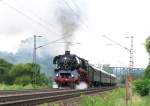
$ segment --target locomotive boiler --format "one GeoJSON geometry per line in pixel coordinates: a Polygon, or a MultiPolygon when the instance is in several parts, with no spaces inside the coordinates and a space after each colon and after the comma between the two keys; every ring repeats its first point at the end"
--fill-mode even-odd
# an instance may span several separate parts
{"type": "Polygon", "coordinates": [[[108,86],[114,86],[116,83],[116,77],[113,75],[101,70],[98,68],[88,63],[88,61],[73,54],[70,54],[70,51],[65,51],[65,54],[59,55],[54,57],[53,62],[53,63],[56,66],[54,72],[55,72],[55,76],[54,79],[59,88],[60,87],[69,87],[74,88],[82,83],[84,83],[88,86],[86,87],[91,87],[108,86]]]}

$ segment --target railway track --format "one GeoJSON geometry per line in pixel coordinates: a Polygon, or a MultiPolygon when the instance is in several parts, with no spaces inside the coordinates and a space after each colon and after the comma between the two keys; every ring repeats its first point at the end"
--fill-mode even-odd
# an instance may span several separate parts
{"type": "Polygon", "coordinates": [[[45,103],[57,101],[66,99],[71,98],[78,97],[82,94],[90,94],[100,92],[111,90],[114,88],[102,88],[97,89],[93,88],[94,89],[80,90],[67,89],[59,90],[55,90],[40,92],[42,91],[37,91],[25,93],[15,94],[1,95],[0,98],[0,106],[33,106],[45,103]]]}
{"type": "MultiPolygon", "coordinates": [[[[58,91],[59,89],[50,89],[46,88],[48,89],[34,89],[20,90],[0,90],[0,97],[1,95],[5,95],[18,94],[28,93],[41,92],[47,92],[54,91],[58,91]]],[[[60,89],[62,90],[67,90],[65,89],[60,89]]]]}

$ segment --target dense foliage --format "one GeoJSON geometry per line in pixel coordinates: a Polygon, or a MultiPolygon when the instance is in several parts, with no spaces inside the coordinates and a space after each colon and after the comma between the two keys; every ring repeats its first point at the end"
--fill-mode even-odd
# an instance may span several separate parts
{"type": "Polygon", "coordinates": [[[139,79],[134,82],[135,88],[136,91],[142,96],[147,96],[149,94],[150,90],[150,80],[148,79],[139,79]]]}
{"type": "MultiPolygon", "coordinates": [[[[145,96],[149,94],[150,90],[150,63],[145,70],[144,75],[144,77],[140,79],[135,81],[134,83],[135,87],[135,89],[141,96],[145,96]]],[[[146,39],[145,43],[145,47],[149,55],[150,55],[150,36],[146,39]]]]}
{"type": "MultiPolygon", "coordinates": [[[[0,50],[0,58],[2,58],[12,63],[13,64],[28,63],[30,63],[32,60],[33,55],[32,50],[28,49],[27,47],[31,46],[30,44],[29,46],[27,45],[21,45],[19,51],[18,49],[17,53],[14,54],[6,52],[1,52],[0,50]]],[[[39,65],[40,63],[41,68],[41,72],[43,72],[47,75],[45,76],[53,76],[54,72],[53,74],[53,71],[49,71],[49,70],[53,70],[53,66],[52,61],[53,57],[49,54],[46,54],[45,51],[41,51],[37,53],[37,60],[39,65]],[[43,54],[43,56],[39,55],[42,54],[43,54]]],[[[28,44],[30,42],[26,43],[28,44]]]]}
{"type": "Polygon", "coordinates": [[[148,53],[150,54],[150,36],[146,39],[145,43],[145,47],[148,53]]]}
{"type": "Polygon", "coordinates": [[[40,66],[37,64],[28,63],[24,64],[18,64],[14,65],[6,61],[7,60],[0,59],[0,83],[9,84],[16,84],[24,86],[29,84],[44,85],[48,85],[50,82],[46,76],[44,75],[46,74],[41,73],[40,70],[40,66]]]}
{"type": "Polygon", "coordinates": [[[0,83],[4,83],[9,84],[11,79],[10,78],[9,72],[13,65],[5,60],[4,59],[0,59],[0,83]]]}
{"type": "MultiPolygon", "coordinates": [[[[146,39],[145,43],[145,47],[147,51],[149,54],[150,56],[150,36],[146,39]]],[[[150,66],[149,64],[145,70],[145,76],[143,77],[148,78],[150,79],[150,66]]]]}
{"type": "Polygon", "coordinates": [[[144,77],[145,78],[146,78],[150,79],[150,65],[149,64],[145,70],[144,77]]]}

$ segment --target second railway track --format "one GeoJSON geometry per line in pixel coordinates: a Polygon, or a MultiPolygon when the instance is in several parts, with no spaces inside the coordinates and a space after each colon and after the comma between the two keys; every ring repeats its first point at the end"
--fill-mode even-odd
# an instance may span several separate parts
{"type": "MultiPolygon", "coordinates": [[[[46,88],[48,89],[33,89],[19,90],[0,90],[0,96],[3,95],[9,95],[20,94],[27,93],[40,92],[47,92],[54,91],[58,91],[58,89],[50,89],[46,88]]],[[[65,89],[60,89],[63,90],[65,89]]]]}
{"type": "Polygon", "coordinates": [[[65,90],[66,89],[60,90],[56,90],[41,92],[42,91],[37,92],[33,92],[16,94],[4,95],[0,96],[0,106],[33,106],[45,103],[57,101],[66,99],[76,97],[78,97],[83,94],[90,94],[100,92],[111,90],[113,89],[113,87],[111,88],[92,89],[82,90],[73,90],[69,89],[65,90]]]}

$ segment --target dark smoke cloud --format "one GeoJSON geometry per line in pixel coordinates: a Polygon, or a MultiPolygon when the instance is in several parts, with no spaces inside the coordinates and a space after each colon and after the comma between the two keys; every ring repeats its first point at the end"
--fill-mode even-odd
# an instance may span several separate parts
{"type": "Polygon", "coordinates": [[[76,13],[73,11],[68,7],[62,6],[64,7],[57,8],[56,13],[57,11],[57,20],[60,25],[61,25],[62,35],[63,36],[65,37],[64,41],[66,42],[65,46],[65,50],[69,50],[71,45],[71,42],[73,42],[74,34],[74,33],[79,26],[79,23],[81,16],[80,12],[76,13]]]}

